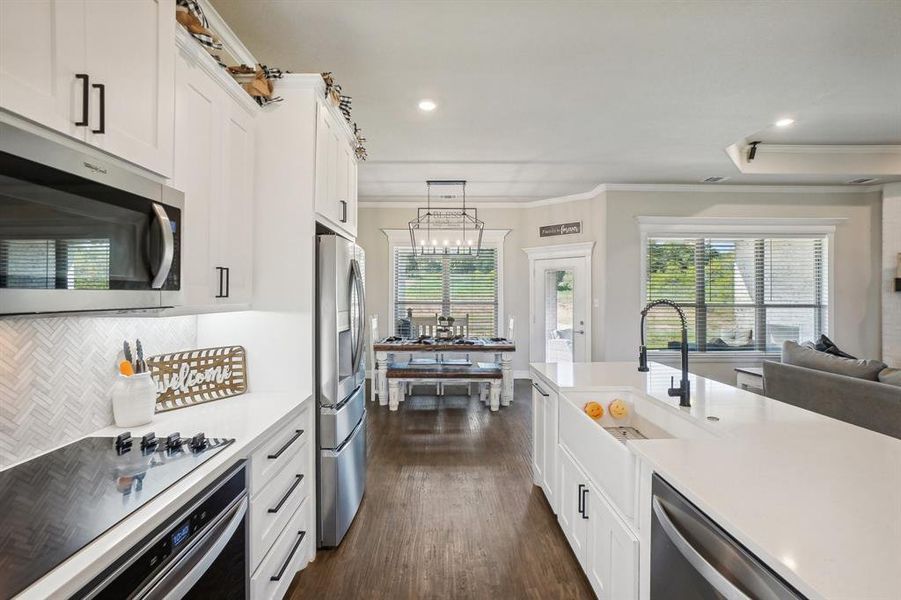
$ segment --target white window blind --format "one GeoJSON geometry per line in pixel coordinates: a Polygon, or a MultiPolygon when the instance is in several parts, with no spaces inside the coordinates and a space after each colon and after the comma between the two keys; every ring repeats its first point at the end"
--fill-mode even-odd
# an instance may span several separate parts
{"type": "Polygon", "coordinates": [[[411,313],[413,317],[427,317],[435,314],[454,317],[461,324],[468,316],[468,331],[470,336],[494,336],[497,330],[498,310],[498,276],[496,248],[482,247],[478,256],[415,256],[411,248],[395,247],[393,256],[395,281],[394,297],[395,315],[395,333],[403,334],[405,321],[411,313]]]}
{"type": "MultiPolygon", "coordinates": [[[[667,297],[683,306],[688,322],[689,350],[702,352],[733,351],[777,352],[785,340],[803,341],[815,339],[828,330],[828,246],[826,237],[683,237],[648,237],[646,251],[646,301],[667,297]]],[[[650,350],[679,350],[681,336],[678,318],[674,311],[659,306],[649,313],[646,322],[646,343],[650,350]]]]}

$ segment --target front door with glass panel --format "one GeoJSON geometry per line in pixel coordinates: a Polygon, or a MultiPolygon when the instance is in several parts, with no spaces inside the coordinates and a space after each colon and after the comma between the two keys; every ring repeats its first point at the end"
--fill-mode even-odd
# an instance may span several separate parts
{"type": "Polygon", "coordinates": [[[583,286],[587,285],[587,259],[583,258],[537,259],[533,262],[532,285],[532,309],[530,333],[531,339],[531,361],[552,363],[569,362],[583,362],[589,360],[589,322],[587,294],[583,286]]]}

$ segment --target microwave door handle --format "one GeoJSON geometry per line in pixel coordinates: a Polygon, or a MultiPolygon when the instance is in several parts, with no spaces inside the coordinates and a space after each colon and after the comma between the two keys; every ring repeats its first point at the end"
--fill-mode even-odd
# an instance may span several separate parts
{"type": "Polygon", "coordinates": [[[182,598],[208,570],[214,561],[220,556],[238,528],[244,521],[248,506],[248,501],[245,495],[228,512],[220,521],[176,562],[171,568],[155,581],[142,597],[144,600],[159,599],[182,598]]]}
{"type": "Polygon", "coordinates": [[[652,502],[653,511],[657,518],[665,534],[682,555],[696,571],[700,575],[718,592],[730,600],[750,600],[750,597],[728,579],[713,565],[704,558],[678,530],[660,501],[655,495],[652,502]]]}
{"type": "Polygon", "coordinates": [[[161,289],[169,275],[172,265],[174,257],[174,239],[169,218],[163,206],[157,203],[152,203],[152,208],[155,218],[155,222],[161,231],[163,246],[163,251],[151,284],[152,289],[161,289]]]}

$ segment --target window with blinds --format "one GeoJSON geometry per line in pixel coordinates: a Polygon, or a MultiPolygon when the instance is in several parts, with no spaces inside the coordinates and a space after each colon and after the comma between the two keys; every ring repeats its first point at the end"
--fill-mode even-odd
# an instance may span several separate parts
{"type": "Polygon", "coordinates": [[[471,336],[496,336],[498,315],[498,277],[496,249],[482,247],[478,256],[416,256],[410,248],[396,247],[393,255],[395,282],[394,297],[396,334],[404,335],[407,330],[410,317],[430,317],[436,314],[454,317],[458,324],[468,321],[468,331],[471,336]]]}
{"type": "MultiPolygon", "coordinates": [[[[682,305],[688,322],[689,350],[702,352],[735,351],[771,352],[780,350],[784,340],[804,341],[815,339],[828,329],[828,246],[826,237],[743,237],[731,239],[727,237],[648,237],[646,251],[646,301],[666,297],[682,305]]],[[[646,344],[651,350],[679,350],[681,337],[679,321],[675,311],[659,306],[648,313],[646,321],[646,344]]]]}

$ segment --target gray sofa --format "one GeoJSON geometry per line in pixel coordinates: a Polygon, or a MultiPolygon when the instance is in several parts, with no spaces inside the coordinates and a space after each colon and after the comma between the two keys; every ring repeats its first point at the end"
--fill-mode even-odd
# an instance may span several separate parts
{"type": "Polygon", "coordinates": [[[793,341],[783,343],[781,363],[767,361],[763,363],[764,393],[768,397],[884,434],[901,439],[901,369],[888,368],[882,361],[847,358],[817,350],[811,343],[799,344],[793,341]]]}

